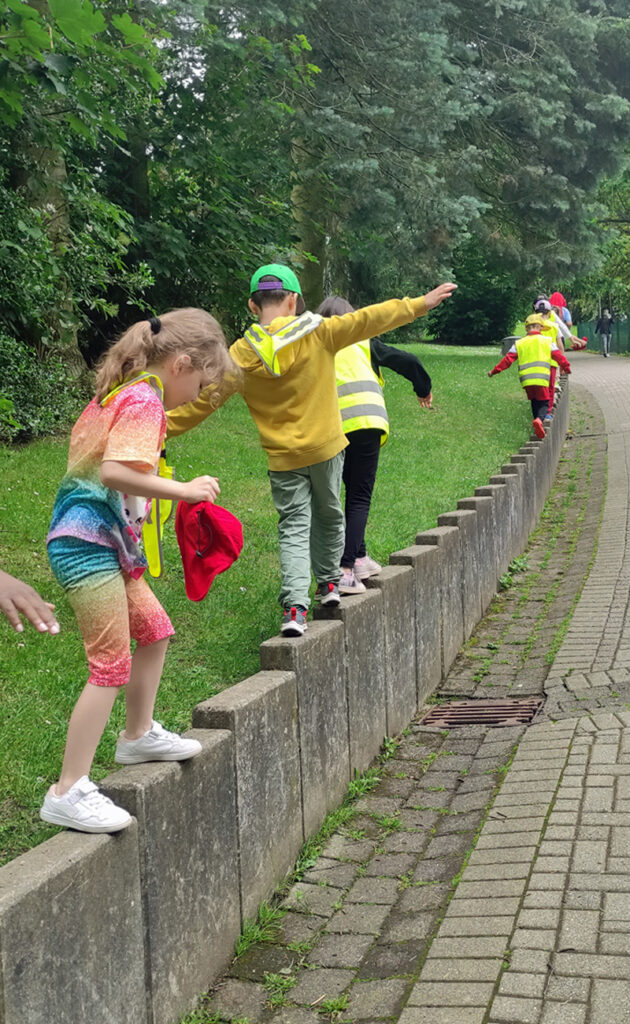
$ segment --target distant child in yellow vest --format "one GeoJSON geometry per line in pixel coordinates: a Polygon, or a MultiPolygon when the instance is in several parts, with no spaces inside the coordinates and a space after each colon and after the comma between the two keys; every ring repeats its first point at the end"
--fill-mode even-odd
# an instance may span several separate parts
{"type": "MultiPolygon", "coordinates": [[[[385,344],[380,338],[375,337],[342,349],[335,357],[337,389],[344,433],[348,442],[344,457],[343,480],[345,487],[345,544],[340,564],[342,571],[339,587],[341,595],[365,592],[363,580],[380,572],[381,566],[366,554],[365,533],[381,448],[389,436],[389,422],[383,395],[384,382],[380,367],[390,368],[410,380],[421,406],[432,408],[431,380],[415,354],[385,344]]],[[[355,310],[344,298],[333,296],[324,300],[316,311],[325,317],[350,313],[355,310]]]]}
{"type": "Polygon", "coordinates": [[[539,314],[532,314],[525,319],[526,336],[516,341],[503,358],[487,375],[490,377],[508,368],[513,362],[518,360],[519,380],[531,403],[533,419],[533,428],[537,436],[542,439],[545,435],[543,420],[547,414],[550,399],[553,395],[550,387],[552,363],[557,364],[566,374],[572,371],[564,354],[553,340],[543,333],[546,322],[544,317],[539,314]]]}
{"type": "MultiPolygon", "coordinates": [[[[334,358],[340,349],[415,320],[450,296],[456,285],[444,283],[423,297],[394,299],[350,313],[325,319],[306,310],[299,282],[291,268],[277,263],[260,267],[250,281],[249,309],[258,319],[231,348],[230,355],[242,369],[241,391],[260,434],[261,444],[267,453],[272,496],[279,518],[278,526],[282,583],[279,598],[283,613],[281,633],[287,636],[301,636],[306,628],[312,565],[317,584],[316,599],[323,605],[339,604],[340,559],[345,538],[340,496],[345,439],[337,397],[334,358]]],[[[198,400],[169,413],[168,432],[170,437],[192,428],[215,410],[212,392],[209,388],[198,400]]],[[[223,391],[218,404],[230,397],[223,391]]]]}

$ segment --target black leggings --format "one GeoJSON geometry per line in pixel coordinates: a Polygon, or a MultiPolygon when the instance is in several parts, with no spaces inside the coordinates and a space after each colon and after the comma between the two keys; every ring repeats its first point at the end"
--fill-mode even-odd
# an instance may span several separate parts
{"type": "Polygon", "coordinates": [[[540,418],[542,421],[549,412],[549,403],[548,399],[530,399],[533,419],[540,418]]]}
{"type": "Polygon", "coordinates": [[[343,477],[345,488],[345,546],[341,561],[342,568],[351,568],[357,558],[365,557],[366,550],[364,537],[379,458],[381,436],[382,432],[378,429],[369,428],[350,432],[347,437],[349,443],[345,450],[343,477]]]}

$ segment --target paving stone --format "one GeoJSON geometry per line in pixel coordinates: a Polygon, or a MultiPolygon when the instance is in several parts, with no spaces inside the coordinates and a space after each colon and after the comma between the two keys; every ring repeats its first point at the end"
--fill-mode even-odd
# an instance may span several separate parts
{"type": "Polygon", "coordinates": [[[469,958],[472,950],[477,957],[490,957],[494,958],[503,956],[506,948],[505,940],[500,937],[483,937],[475,938],[474,942],[460,938],[442,938],[438,935],[431,945],[428,954],[429,958],[469,958]]]}
{"type": "Polygon", "coordinates": [[[587,1005],[579,1003],[562,1002],[564,1003],[548,1003],[544,1008],[540,1024],[582,1024],[586,1021],[587,1005]]]}
{"type": "Polygon", "coordinates": [[[298,881],[290,890],[282,905],[287,908],[300,913],[320,915],[326,917],[332,913],[335,903],[342,899],[344,893],[342,889],[329,886],[322,886],[298,881]]]}
{"type": "Polygon", "coordinates": [[[551,956],[549,952],[544,950],[520,949],[512,951],[510,959],[510,970],[526,973],[543,973],[547,976],[551,960],[551,956]]]}
{"type": "Polygon", "coordinates": [[[427,831],[433,828],[441,816],[439,811],[419,810],[407,807],[403,807],[399,814],[399,820],[404,829],[423,829],[427,831]]]}
{"type": "Polygon", "coordinates": [[[421,882],[428,882],[450,880],[458,874],[461,868],[461,856],[438,858],[427,861],[423,859],[420,861],[412,877],[414,883],[421,882]]]}
{"type": "Polygon", "coordinates": [[[623,933],[604,933],[600,935],[599,952],[603,953],[630,955],[630,935],[627,931],[623,933]]]}
{"type": "Polygon", "coordinates": [[[524,879],[530,874],[530,864],[524,861],[520,861],[515,863],[500,863],[474,865],[468,864],[465,874],[465,880],[470,881],[483,880],[492,881],[516,879],[524,879]]]}
{"type": "Polygon", "coordinates": [[[427,938],[433,931],[437,917],[437,913],[421,912],[420,913],[392,914],[384,926],[382,932],[383,941],[390,942],[402,942],[410,940],[427,938]]]}
{"type": "Polygon", "coordinates": [[[517,922],[518,928],[550,928],[555,929],[558,925],[560,918],[560,907],[552,909],[523,909],[518,916],[517,922]]]}
{"type": "Polygon", "coordinates": [[[453,899],[485,897],[489,899],[506,896],[521,896],[525,887],[525,880],[516,879],[504,880],[490,882],[486,881],[476,881],[466,882],[465,874],[455,892],[453,899]]]}
{"type": "Polygon", "coordinates": [[[413,832],[400,830],[392,833],[382,842],[382,848],[387,852],[421,853],[428,842],[429,838],[426,832],[422,831],[413,832]]]}
{"type": "Polygon", "coordinates": [[[527,910],[546,909],[556,909],[561,907],[563,902],[563,891],[528,891],[525,896],[523,902],[523,909],[527,910]]]}
{"type": "Polygon", "coordinates": [[[487,915],[480,917],[455,917],[447,914],[440,927],[439,933],[440,937],[454,936],[503,936],[506,940],[513,928],[513,916],[503,916],[487,915]]]}
{"type": "Polygon", "coordinates": [[[357,880],[345,896],[345,903],[352,903],[384,904],[391,907],[397,900],[399,895],[399,880],[395,878],[364,877],[357,880]]]}
{"type": "Polygon", "coordinates": [[[560,948],[571,948],[576,951],[596,952],[600,917],[598,910],[588,910],[584,909],[576,910],[566,909],[564,913],[559,939],[560,948]]]}
{"type": "Polygon", "coordinates": [[[352,982],[355,974],[349,970],[322,968],[309,970],[304,970],[299,976],[296,986],[290,990],[290,998],[292,1002],[310,1006],[318,1001],[337,998],[352,982]]]}
{"type": "Polygon", "coordinates": [[[439,982],[419,981],[413,988],[409,996],[408,1005],[429,1007],[452,1006],[462,1007],[469,1006],[486,1006],[490,1000],[494,987],[492,983],[478,982],[439,982]]]}
{"type": "Polygon", "coordinates": [[[630,980],[630,959],[624,956],[578,953],[556,953],[554,959],[554,970],[556,974],[562,976],[595,977],[626,980],[630,980]]]}
{"type": "Polygon", "coordinates": [[[370,935],[332,934],[326,934],[321,936],[308,956],[308,961],[321,967],[336,968],[357,968],[373,943],[375,938],[370,935]]]}
{"type": "Polygon", "coordinates": [[[459,982],[495,982],[500,973],[503,961],[499,959],[474,959],[427,959],[423,965],[419,980],[424,981],[459,982]]]}
{"type": "Polygon", "coordinates": [[[567,908],[576,909],[591,909],[589,910],[599,909],[602,901],[602,894],[598,891],[588,891],[586,890],[580,891],[569,889],[564,896],[563,903],[567,908]]]}
{"type": "Polygon", "coordinates": [[[399,878],[405,875],[414,868],[417,862],[417,857],[413,854],[379,854],[372,859],[368,864],[366,870],[366,876],[389,876],[399,878]]]}
{"type": "Polygon", "coordinates": [[[322,855],[328,858],[361,863],[368,859],[373,853],[376,844],[369,840],[355,840],[338,833],[331,838],[322,851],[322,855]]]}
{"type": "Polygon", "coordinates": [[[565,1002],[587,1002],[589,997],[590,979],[586,978],[559,977],[552,973],[549,978],[546,993],[547,999],[565,1002]]]}
{"type": "Polygon", "coordinates": [[[370,978],[374,979],[415,974],[426,946],[425,940],[413,939],[407,941],[391,943],[381,940],[372,947],[366,955],[361,964],[358,974],[358,978],[370,978]]]}
{"type": "Polygon", "coordinates": [[[630,986],[627,981],[602,980],[595,978],[592,985],[591,1008],[590,1024],[626,1024],[630,1018],[629,1014],[630,1000],[630,986]]]}
{"type": "Polygon", "coordinates": [[[403,892],[397,905],[397,909],[401,912],[414,912],[437,909],[445,906],[451,890],[450,885],[443,884],[417,886],[413,885],[403,892]]]}
{"type": "Polygon", "coordinates": [[[466,853],[469,849],[471,845],[471,837],[469,833],[461,835],[457,834],[444,836],[439,836],[431,840],[425,850],[423,856],[423,861],[438,857],[466,853]]]}
{"type": "Polygon", "coordinates": [[[505,864],[506,860],[511,864],[525,863],[531,864],[536,854],[536,846],[531,846],[511,847],[507,855],[505,849],[501,847],[488,848],[480,848],[476,847],[472,852],[468,860],[468,867],[483,865],[498,864],[505,864]]]}
{"type": "Polygon", "coordinates": [[[499,995],[493,1000],[491,1011],[491,1019],[500,1022],[508,1022],[516,1024],[538,1024],[541,1007],[541,999],[525,999],[517,997],[499,995]]]}
{"type": "MultiPolygon", "coordinates": [[[[461,916],[478,916],[487,913],[489,908],[487,899],[458,899],[457,901],[453,900],[449,905],[447,917],[451,918],[461,916]]],[[[510,916],[514,918],[518,911],[520,900],[516,897],[504,898],[491,901],[493,914],[504,916],[510,916]]]]}
{"type": "Polygon", "coordinates": [[[358,981],[352,988],[346,1013],[352,1021],[372,1020],[375,1018],[393,1016],[400,1011],[408,986],[406,981],[395,979],[374,981],[358,981]]]}
{"type": "Polygon", "coordinates": [[[301,943],[311,941],[318,930],[324,926],[325,920],[319,917],[289,912],[281,918],[278,928],[278,940],[286,944],[291,943],[301,943]]]}
{"type": "Polygon", "coordinates": [[[550,929],[535,928],[531,929],[518,927],[515,931],[511,941],[512,948],[523,948],[549,950],[554,948],[556,930],[550,929]]]}
{"type": "MultiPolygon", "coordinates": [[[[471,1008],[457,1007],[453,1008],[445,1007],[439,1008],[431,1008],[430,1024],[483,1024],[485,1013],[485,1007],[471,1008]]],[[[413,1007],[407,1006],[403,1011],[397,1024],[428,1024],[426,1008],[422,1007],[413,1007]]]]}
{"type": "Polygon", "coordinates": [[[323,882],[333,887],[346,888],[350,886],[357,875],[358,865],[353,863],[344,863],[328,858],[320,857],[314,866],[304,873],[302,881],[320,885],[323,882]]]}
{"type": "Polygon", "coordinates": [[[285,1006],[274,1012],[272,1019],[273,1024],[321,1024],[321,1016],[314,1010],[309,1010],[299,1007],[285,1006]]]}
{"type": "Polygon", "coordinates": [[[242,980],[264,983],[266,973],[279,973],[291,968],[300,959],[300,953],[287,949],[283,946],[260,943],[249,948],[246,953],[236,959],[229,971],[229,976],[242,980]]]}
{"type": "Polygon", "coordinates": [[[440,836],[458,832],[468,832],[477,830],[483,818],[483,813],[478,811],[474,811],[465,813],[453,815],[443,815],[435,827],[436,835],[440,836]]]}
{"type": "Polygon", "coordinates": [[[326,926],[327,930],[333,933],[379,934],[383,925],[387,918],[390,911],[389,906],[376,905],[350,904],[335,913],[326,926]]]}
{"type": "Polygon", "coordinates": [[[502,976],[499,988],[499,994],[506,996],[516,996],[528,998],[542,998],[547,981],[546,975],[541,974],[523,973],[519,973],[512,970],[507,970],[502,976]]]}
{"type": "Polygon", "coordinates": [[[209,1009],[227,1020],[245,1018],[252,1024],[258,1024],[262,1021],[267,1001],[267,993],[262,985],[230,978],[220,984],[209,1000],[209,1009]]]}
{"type": "Polygon", "coordinates": [[[604,922],[617,921],[625,921],[630,922],[630,893],[609,893],[604,895],[603,914],[604,922]]]}

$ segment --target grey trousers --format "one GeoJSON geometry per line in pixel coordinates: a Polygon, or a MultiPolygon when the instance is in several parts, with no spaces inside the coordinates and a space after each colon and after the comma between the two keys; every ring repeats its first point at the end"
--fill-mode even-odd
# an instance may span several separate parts
{"type": "Polygon", "coordinates": [[[299,605],[308,609],[310,602],[308,594],[312,567],[317,583],[338,582],[340,578],[340,560],[344,543],[344,519],[340,501],[340,495],[344,455],[343,450],[330,460],[294,470],[269,472],[273,502],[278,513],[278,530],[282,584],[279,599],[283,609],[299,605]]]}

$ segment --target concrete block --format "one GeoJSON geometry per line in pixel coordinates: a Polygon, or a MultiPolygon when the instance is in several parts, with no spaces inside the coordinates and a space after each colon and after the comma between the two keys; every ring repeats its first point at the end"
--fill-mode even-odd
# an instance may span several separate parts
{"type": "Polygon", "coordinates": [[[463,499],[458,502],[458,508],[472,510],[476,513],[477,521],[477,534],[479,554],[479,585],[481,608],[482,616],[489,606],[496,592],[498,579],[497,570],[498,561],[497,544],[497,537],[494,532],[494,518],[493,499],[489,496],[481,496],[477,494],[473,497],[463,499]]]}
{"type": "Polygon", "coordinates": [[[292,672],[261,672],[240,682],[197,706],[193,714],[193,726],[202,729],[225,729],[233,733],[238,817],[238,838],[242,916],[248,919],[255,917],[259,903],[269,897],[293,866],[304,840],[301,797],[299,740],[296,678],[292,672]]]}
{"type": "Polygon", "coordinates": [[[390,564],[395,565],[408,565],[412,567],[414,575],[417,700],[419,708],[430,694],[434,692],[440,683],[442,662],[441,653],[439,600],[435,598],[439,591],[439,569],[440,551],[437,545],[414,545],[390,555],[390,564]]]}
{"type": "MultiPolygon", "coordinates": [[[[527,538],[538,521],[538,506],[539,496],[537,492],[535,467],[536,461],[533,453],[519,453],[511,456],[511,463],[522,466],[523,484],[522,524],[527,533],[527,538]]],[[[550,446],[546,445],[547,451],[550,446]]]]}
{"type": "Polygon", "coordinates": [[[490,477],[490,484],[505,484],[508,489],[508,552],[509,558],[508,563],[516,556],[522,554],[527,544],[528,531],[524,529],[521,515],[523,499],[523,483],[522,468],[514,464],[508,464],[502,467],[501,474],[490,477]]]}
{"type": "Polygon", "coordinates": [[[344,626],[345,663],[350,761],[350,775],[365,770],[379,751],[387,731],[386,715],[385,648],[383,625],[383,600],[379,590],[369,590],[365,593],[343,599],[338,608],[315,608],[315,619],[339,620],[344,626]]]}
{"type": "MultiPolygon", "coordinates": [[[[233,738],[229,731],[194,731],[190,734],[202,742],[202,753],[185,763],[151,763],[127,767],[101,782],[104,791],[138,818],[142,894],[147,962],[146,982],[149,1024],[171,1024],[194,1005],[200,993],[210,986],[230,962],[241,925],[238,868],[233,738]]],[[[119,1020],[134,1020],[127,1010],[119,1020]]],[[[92,1019],[104,1020],[101,1012],[92,1019]]]]}
{"type": "Polygon", "coordinates": [[[495,589],[496,593],[499,577],[506,571],[510,560],[508,546],[510,532],[509,515],[509,492],[506,484],[492,483],[475,489],[475,495],[491,498],[491,528],[494,539],[494,551],[496,560],[494,569],[495,589]]]}
{"type": "Polygon", "coordinates": [[[411,567],[391,565],[383,568],[379,575],[365,581],[367,587],[379,590],[382,598],[387,732],[390,736],[395,735],[408,725],[417,708],[415,629],[415,595],[414,574],[411,567]]]}
{"type": "Polygon", "coordinates": [[[464,638],[468,639],[482,616],[480,582],[480,557],[477,516],[474,510],[459,510],[454,512],[449,512],[438,516],[438,526],[457,528],[460,533],[460,545],[463,617],[464,638]]]}
{"type": "Polygon", "coordinates": [[[0,869],[0,1018],[3,1024],[74,1024],[78,1021],[128,1021],[144,1024],[148,1021],[145,988],[145,969],[137,823],[115,836],[81,834],[66,830],[0,869]]]}
{"type": "Polygon", "coordinates": [[[464,628],[462,590],[462,566],[460,550],[460,530],[453,526],[442,526],[417,534],[416,544],[421,545],[432,544],[438,546],[439,556],[438,567],[441,651],[442,661],[441,676],[444,680],[464,640],[464,628]]]}
{"type": "Polygon", "coordinates": [[[347,697],[344,660],[344,629],[341,622],[316,620],[310,623],[306,635],[296,639],[273,637],[260,646],[261,665],[263,669],[294,672],[297,680],[298,715],[304,835],[308,837],[317,831],[327,814],[341,803],[350,781],[347,697]]]}

